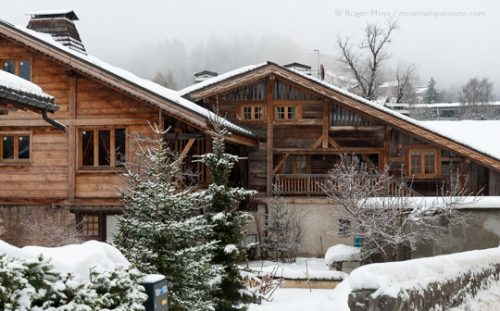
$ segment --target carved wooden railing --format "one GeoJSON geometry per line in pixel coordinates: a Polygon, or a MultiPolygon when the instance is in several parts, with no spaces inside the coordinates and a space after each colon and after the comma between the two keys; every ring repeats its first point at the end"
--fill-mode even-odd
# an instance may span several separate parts
{"type": "MultiPolygon", "coordinates": [[[[329,178],[329,174],[274,174],[273,182],[280,190],[281,195],[316,195],[314,196],[325,195],[322,189],[329,178]]],[[[400,185],[398,181],[392,181],[389,185],[388,194],[395,196],[406,196],[410,197],[415,196],[420,196],[419,193],[409,187],[400,185]]],[[[375,183],[375,175],[372,182],[375,183]]],[[[369,178],[367,182],[371,182],[369,178]]]]}
{"type": "Polygon", "coordinates": [[[328,177],[328,174],[275,174],[273,182],[280,190],[282,195],[324,195],[324,192],[322,190],[322,185],[324,185],[328,177]]]}

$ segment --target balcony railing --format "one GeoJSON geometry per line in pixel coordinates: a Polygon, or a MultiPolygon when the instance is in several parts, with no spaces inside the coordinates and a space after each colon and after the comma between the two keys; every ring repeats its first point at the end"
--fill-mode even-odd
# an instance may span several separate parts
{"type": "MultiPolygon", "coordinates": [[[[316,196],[325,195],[323,188],[329,178],[329,174],[275,174],[273,180],[274,185],[276,185],[282,195],[305,195],[309,196],[312,195],[316,196]]],[[[419,193],[406,186],[402,186],[394,179],[388,186],[389,188],[387,194],[393,196],[421,196],[419,193]]],[[[375,175],[373,179],[367,179],[368,183],[376,183],[375,175]]]]}
{"type": "Polygon", "coordinates": [[[273,183],[281,189],[281,194],[286,195],[324,195],[322,189],[322,185],[324,185],[328,177],[328,174],[275,174],[273,179],[273,183]]]}

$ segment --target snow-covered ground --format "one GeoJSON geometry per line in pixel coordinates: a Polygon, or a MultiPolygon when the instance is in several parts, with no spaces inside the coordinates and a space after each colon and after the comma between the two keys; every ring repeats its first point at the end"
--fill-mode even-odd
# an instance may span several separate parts
{"type": "Polygon", "coordinates": [[[302,311],[306,310],[317,311],[349,311],[347,304],[347,298],[350,291],[348,281],[342,281],[335,290],[327,289],[307,289],[281,288],[277,290],[271,298],[271,301],[266,301],[259,305],[255,304],[250,305],[249,311],[279,311],[283,310],[290,311],[302,311]]]}
{"type": "Polygon", "coordinates": [[[288,279],[300,279],[323,280],[344,280],[348,275],[342,272],[329,269],[323,258],[310,258],[298,257],[295,263],[284,263],[268,261],[253,261],[249,263],[249,267],[252,271],[257,272],[271,273],[275,271],[277,277],[282,277],[288,279]]]}

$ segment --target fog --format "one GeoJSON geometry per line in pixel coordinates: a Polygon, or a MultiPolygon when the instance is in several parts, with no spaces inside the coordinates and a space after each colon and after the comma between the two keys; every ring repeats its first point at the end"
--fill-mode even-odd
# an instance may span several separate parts
{"type": "Polygon", "coordinates": [[[386,0],[382,1],[282,0],[178,0],[152,1],[108,0],[104,1],[46,0],[1,1],[5,9],[0,14],[0,18],[15,24],[26,24],[28,19],[25,13],[30,11],[67,8],[74,9],[80,19],[77,26],[89,53],[113,64],[122,66],[150,79],[159,70],[173,70],[180,85],[189,84],[192,72],[207,69],[221,72],[243,65],[269,60],[279,62],[300,61],[316,67],[317,55],[313,50],[320,49],[320,62],[325,64],[328,69],[339,65],[334,61],[336,56],[335,39],[338,33],[357,37],[368,22],[384,23],[389,18],[397,19],[400,28],[394,35],[390,48],[391,58],[386,66],[395,67],[400,63],[416,63],[422,84],[432,76],[436,79],[439,87],[444,88],[457,87],[473,76],[488,77],[496,83],[495,92],[500,95],[500,41],[497,33],[500,28],[500,4],[495,0],[471,1],[432,0],[404,1],[386,0]]]}

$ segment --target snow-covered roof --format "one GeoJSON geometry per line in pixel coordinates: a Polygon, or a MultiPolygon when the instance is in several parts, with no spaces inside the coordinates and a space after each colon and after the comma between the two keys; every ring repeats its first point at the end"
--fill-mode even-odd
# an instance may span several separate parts
{"type": "MultiPolygon", "coordinates": [[[[492,136],[482,134],[486,132],[493,133],[499,129],[494,121],[483,123],[481,125],[481,132],[475,130],[466,132],[464,131],[457,135],[456,128],[460,127],[459,123],[454,123],[457,125],[451,125],[451,123],[444,123],[440,125],[436,123],[429,123],[429,121],[419,121],[404,115],[397,111],[366,99],[353,93],[312,76],[303,73],[303,72],[283,67],[271,62],[254,65],[245,66],[228,72],[194,85],[188,87],[178,92],[182,97],[193,92],[252,71],[270,65],[278,66],[286,70],[294,73],[306,79],[314,82],[366,105],[411,124],[452,140],[463,145],[494,158],[500,162],[500,144],[490,139],[487,143],[487,138],[492,136]]],[[[441,122],[455,122],[453,121],[438,121],[441,122]]]]}
{"type": "Polygon", "coordinates": [[[183,89],[177,92],[180,96],[184,96],[193,92],[207,87],[220,82],[234,77],[254,70],[268,65],[267,61],[266,63],[261,63],[261,64],[245,66],[219,75],[215,77],[211,78],[199,83],[194,84],[183,89]]]}
{"type": "Polygon", "coordinates": [[[40,87],[33,83],[8,72],[0,70],[0,98],[4,97],[24,105],[39,109],[53,111],[57,110],[57,107],[54,103],[54,97],[43,92],[43,91],[40,87]]]}
{"type": "MultiPolygon", "coordinates": [[[[385,105],[389,107],[392,108],[401,108],[399,107],[407,108],[454,108],[462,106],[463,104],[459,102],[453,102],[449,103],[422,103],[418,104],[398,103],[389,103],[385,105]]],[[[481,106],[500,106],[500,101],[494,101],[490,102],[481,104],[481,106]]]]}
{"type": "MultiPolygon", "coordinates": [[[[499,121],[483,121],[487,123],[481,124],[481,131],[471,130],[468,132],[462,131],[457,135],[456,129],[460,127],[459,123],[452,123],[458,121],[419,121],[404,115],[399,112],[368,100],[362,97],[311,76],[302,73],[298,71],[290,70],[305,78],[311,80],[337,92],[348,97],[402,120],[452,140],[460,144],[464,145],[481,153],[486,154],[500,161],[500,142],[491,139],[491,134],[500,129],[495,123],[499,121]],[[442,124],[430,122],[443,122],[442,124]],[[485,136],[484,133],[490,133],[485,136]],[[485,141],[489,138],[489,142],[485,141]]],[[[477,122],[475,121],[467,121],[470,122],[477,122]]],[[[467,122],[462,124],[467,125],[467,122]]]]}
{"type": "Polygon", "coordinates": [[[500,120],[472,120],[446,121],[442,121],[419,121],[420,124],[426,128],[432,131],[462,143],[474,149],[500,160],[500,141],[491,136],[500,132],[500,120]]]}
{"type": "Polygon", "coordinates": [[[50,16],[63,15],[67,15],[66,17],[70,18],[70,20],[78,20],[78,18],[76,14],[73,10],[69,9],[60,9],[58,10],[48,10],[34,11],[26,13],[26,15],[37,16],[50,16]]]}
{"type": "MultiPolygon", "coordinates": [[[[450,125],[453,123],[444,123],[440,125],[436,123],[428,123],[437,121],[419,121],[404,115],[399,112],[380,104],[366,99],[353,93],[312,76],[305,74],[300,71],[279,66],[282,68],[295,73],[305,78],[343,95],[409,123],[452,140],[460,144],[464,145],[481,153],[486,154],[500,161],[500,143],[495,144],[495,141],[490,139],[487,143],[487,135],[482,134],[488,131],[491,133],[499,129],[494,121],[483,123],[480,126],[483,131],[469,131],[465,133],[457,135],[454,129],[460,127],[459,122],[454,125],[450,125]]],[[[193,92],[255,70],[270,65],[280,66],[271,62],[246,66],[227,72],[218,76],[193,85],[179,91],[180,96],[184,96],[193,92]]],[[[454,121],[438,121],[440,122],[456,122],[454,121]]]]}
{"type": "MultiPolygon", "coordinates": [[[[180,96],[177,91],[171,90],[149,80],[141,78],[124,69],[111,65],[95,57],[75,51],[59,43],[49,34],[37,32],[26,28],[22,26],[15,26],[7,22],[0,20],[1,24],[11,27],[25,35],[33,37],[56,49],[64,52],[79,60],[92,65],[102,71],[107,72],[123,80],[148,91],[155,95],[163,98],[174,104],[204,117],[209,121],[218,118],[215,114],[207,109],[200,106],[180,96]]],[[[237,132],[244,135],[251,136],[256,136],[253,132],[245,128],[241,127],[221,118],[224,125],[231,131],[237,132]]],[[[168,107],[158,104],[164,109],[168,111],[168,107]]]]}

